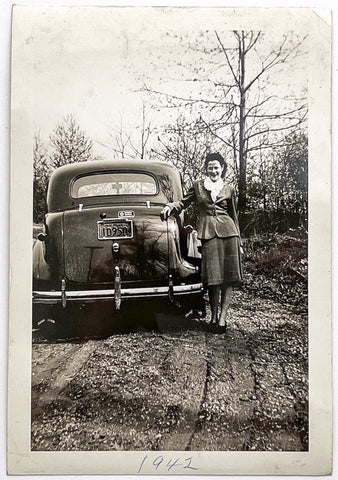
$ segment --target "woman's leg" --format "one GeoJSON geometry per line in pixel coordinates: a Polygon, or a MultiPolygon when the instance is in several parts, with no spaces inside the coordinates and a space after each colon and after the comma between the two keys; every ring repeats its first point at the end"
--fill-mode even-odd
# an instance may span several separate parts
{"type": "Polygon", "coordinates": [[[232,286],[226,285],[222,285],[221,306],[221,312],[219,322],[219,326],[226,326],[226,323],[228,311],[233,291],[232,286]]]}
{"type": "Polygon", "coordinates": [[[213,323],[217,324],[218,322],[218,311],[219,301],[221,286],[219,285],[209,285],[208,288],[208,292],[211,310],[211,323],[213,323]]]}

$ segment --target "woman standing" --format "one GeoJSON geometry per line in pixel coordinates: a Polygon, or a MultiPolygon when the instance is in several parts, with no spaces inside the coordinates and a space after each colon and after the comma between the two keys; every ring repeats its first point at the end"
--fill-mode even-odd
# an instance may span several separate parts
{"type": "Polygon", "coordinates": [[[200,218],[198,228],[198,236],[202,244],[202,279],[208,290],[211,312],[211,322],[219,327],[219,331],[225,330],[228,310],[232,294],[233,285],[238,284],[242,281],[241,254],[240,236],[237,215],[235,207],[234,188],[223,181],[226,171],[226,162],[218,152],[206,155],[205,166],[206,178],[197,180],[181,201],[166,205],[161,213],[161,218],[166,219],[172,214],[178,214],[193,202],[197,203],[200,218]],[[218,314],[220,295],[221,293],[221,308],[220,317],[218,314]]]}

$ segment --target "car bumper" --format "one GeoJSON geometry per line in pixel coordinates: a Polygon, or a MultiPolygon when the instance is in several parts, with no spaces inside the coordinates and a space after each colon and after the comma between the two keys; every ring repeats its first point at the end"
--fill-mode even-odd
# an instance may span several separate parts
{"type": "MultiPolygon", "coordinates": [[[[61,303],[63,298],[65,298],[67,302],[92,302],[100,300],[114,300],[115,296],[115,289],[107,289],[105,290],[87,290],[67,291],[63,292],[59,291],[33,291],[33,304],[54,304],[61,303]]],[[[121,289],[121,299],[136,298],[160,297],[164,298],[169,296],[169,286],[162,286],[160,287],[128,288],[121,289]]],[[[187,295],[202,292],[203,288],[202,283],[196,283],[198,284],[180,285],[173,286],[173,295],[187,295]]]]}

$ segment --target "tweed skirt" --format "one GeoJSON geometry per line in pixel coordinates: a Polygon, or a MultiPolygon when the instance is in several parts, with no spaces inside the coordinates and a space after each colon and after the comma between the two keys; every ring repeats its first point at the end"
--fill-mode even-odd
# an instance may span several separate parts
{"type": "Polygon", "coordinates": [[[242,283],[242,270],[239,237],[234,236],[223,238],[215,237],[209,240],[202,240],[202,246],[201,250],[202,256],[202,280],[205,285],[217,285],[221,284],[234,285],[242,283]]]}

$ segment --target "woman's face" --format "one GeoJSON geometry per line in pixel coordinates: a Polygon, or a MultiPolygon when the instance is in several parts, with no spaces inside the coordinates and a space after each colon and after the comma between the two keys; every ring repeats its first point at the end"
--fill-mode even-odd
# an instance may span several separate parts
{"type": "Polygon", "coordinates": [[[210,179],[215,182],[220,179],[222,175],[223,169],[219,161],[217,160],[211,160],[213,161],[209,161],[207,165],[207,174],[210,179]]]}

